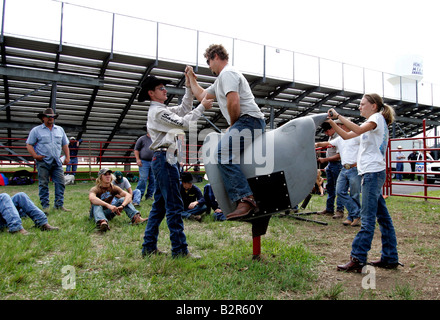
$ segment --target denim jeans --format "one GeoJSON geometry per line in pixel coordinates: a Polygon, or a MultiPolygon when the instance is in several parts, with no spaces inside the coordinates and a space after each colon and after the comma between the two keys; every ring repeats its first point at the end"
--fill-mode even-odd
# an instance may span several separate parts
{"type": "Polygon", "coordinates": [[[214,210],[213,215],[214,221],[225,221],[226,219],[225,214],[224,216],[223,212],[215,212],[214,210]]]}
{"type": "Polygon", "coordinates": [[[43,161],[36,161],[38,173],[39,191],[40,202],[43,208],[49,208],[49,182],[51,177],[55,187],[55,198],[54,207],[59,208],[63,207],[64,203],[64,191],[65,189],[63,168],[54,161],[50,165],[43,161]]]}
{"type": "MultiPolygon", "coordinates": [[[[396,166],[396,171],[398,171],[403,172],[404,166],[404,164],[402,163],[397,163],[396,166]]],[[[401,173],[396,173],[395,178],[396,176],[396,179],[400,181],[401,180],[403,179],[403,174],[401,173]]]]}
{"type": "Polygon", "coordinates": [[[357,167],[352,167],[354,168],[348,169],[342,168],[337,180],[336,189],[337,198],[341,200],[348,212],[348,219],[352,221],[360,216],[360,211],[361,205],[360,201],[361,183],[362,178],[358,174],[357,167]]]}
{"type": "Polygon", "coordinates": [[[78,160],[79,159],[75,156],[73,157],[71,157],[70,160],[69,164],[66,167],[66,173],[69,174],[76,175],[78,160]],[[71,171],[73,172],[68,172],[71,171]]]}
{"type": "MultiPolygon", "coordinates": [[[[141,199],[140,191],[137,189],[135,189],[134,191],[133,189],[132,202],[130,203],[135,204],[135,203],[139,204],[141,199]]],[[[115,203],[117,202],[119,198],[115,197],[114,197],[112,201],[112,205],[116,205],[115,203]]]]}
{"type": "Polygon", "coordinates": [[[182,214],[182,218],[188,218],[192,215],[200,215],[206,212],[207,208],[208,207],[204,204],[200,205],[198,205],[193,208],[194,209],[189,209],[182,211],[181,216],[182,214]]]}
{"type": "Polygon", "coordinates": [[[334,207],[335,199],[336,197],[336,211],[343,211],[344,207],[341,199],[336,196],[336,185],[339,174],[342,168],[342,164],[338,161],[339,162],[329,162],[325,170],[326,174],[327,180],[326,188],[328,195],[326,203],[326,211],[330,212],[334,212],[334,207]]]}
{"type": "Polygon", "coordinates": [[[0,229],[7,227],[9,228],[9,232],[13,232],[18,231],[22,229],[22,222],[20,217],[24,217],[29,216],[34,222],[37,227],[41,226],[49,222],[48,221],[47,218],[43,211],[40,210],[25,193],[21,192],[16,194],[12,197],[5,193],[0,194],[0,229]]]}
{"type": "Polygon", "coordinates": [[[145,196],[145,198],[152,198],[154,194],[155,190],[155,180],[153,172],[151,165],[152,161],[141,160],[143,165],[139,167],[139,180],[136,189],[140,190],[140,197],[139,201],[135,201],[133,198],[133,202],[140,203],[140,200],[144,194],[146,189],[147,189],[145,196]],[[147,186],[147,182],[148,184],[148,189],[147,186]]]}
{"type": "Polygon", "coordinates": [[[385,181],[386,174],[384,169],[384,171],[372,173],[367,173],[362,176],[362,195],[361,218],[362,220],[361,229],[354,239],[352,245],[352,249],[351,256],[358,259],[362,263],[366,263],[368,251],[370,250],[374,234],[375,226],[377,221],[380,227],[382,244],[381,256],[381,260],[386,263],[398,263],[397,241],[392,220],[387,209],[385,201],[382,195],[382,187],[385,181]]]}
{"type": "Polygon", "coordinates": [[[263,119],[255,118],[247,115],[243,115],[238,119],[222,137],[218,145],[217,156],[220,173],[224,182],[225,188],[230,200],[234,202],[253,194],[252,190],[250,188],[247,180],[240,167],[240,163],[242,162],[241,156],[246,146],[251,145],[255,137],[264,132],[265,127],[265,123],[263,119]],[[236,142],[238,138],[240,142],[236,142]]]}
{"type": "MultiPolygon", "coordinates": [[[[92,204],[90,211],[90,219],[94,219],[96,224],[99,220],[104,220],[108,221],[112,219],[116,216],[116,213],[112,212],[111,210],[100,205],[96,205],[92,204]]],[[[123,210],[130,219],[131,220],[134,216],[136,214],[140,212],[135,208],[131,202],[123,209],[123,210]]],[[[115,198],[113,202],[111,203],[115,206],[119,206],[123,203],[124,199],[123,196],[122,198],[115,198]]]]}
{"type": "Polygon", "coordinates": [[[133,192],[132,203],[140,204],[140,203],[142,196],[141,191],[138,189],[134,189],[133,192]]]}
{"type": "Polygon", "coordinates": [[[180,192],[180,176],[177,163],[171,164],[167,161],[166,151],[156,151],[153,156],[152,163],[152,168],[154,173],[156,189],[154,195],[154,201],[148,219],[147,225],[145,230],[142,254],[145,255],[157,250],[157,242],[159,234],[159,227],[165,216],[170,233],[172,256],[174,257],[188,254],[186,238],[184,231],[184,225],[181,214],[184,210],[183,203],[180,192]]]}

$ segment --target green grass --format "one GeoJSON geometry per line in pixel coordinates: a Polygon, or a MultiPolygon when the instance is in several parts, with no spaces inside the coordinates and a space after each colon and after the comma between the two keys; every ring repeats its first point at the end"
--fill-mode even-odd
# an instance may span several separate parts
{"type": "MultiPolygon", "coordinates": [[[[190,252],[202,256],[201,260],[181,259],[172,259],[170,255],[142,258],[141,253],[145,225],[132,226],[127,216],[122,215],[109,222],[111,230],[103,234],[97,232],[93,221],[89,219],[88,191],[93,186],[93,182],[78,182],[74,185],[66,186],[65,206],[73,211],[68,213],[51,210],[48,217],[50,224],[61,228],[56,232],[42,232],[34,227],[30,219],[23,219],[23,225],[33,235],[25,236],[0,231],[0,300],[26,299],[47,300],[140,300],[221,300],[225,299],[252,300],[327,299],[337,299],[344,291],[343,283],[337,283],[326,289],[319,288],[318,277],[322,258],[319,252],[313,252],[309,245],[327,247],[326,239],[313,234],[327,228],[293,219],[272,218],[266,235],[262,236],[262,261],[252,260],[251,224],[238,222],[216,222],[209,216],[204,216],[203,222],[185,221],[185,231],[190,252]],[[63,278],[68,274],[61,272],[65,266],[72,266],[76,275],[75,289],[63,289],[63,278]],[[297,236],[305,230],[308,235],[307,241],[297,236]]],[[[396,197],[387,199],[388,206],[391,212],[404,212],[402,219],[408,223],[428,223],[438,218],[438,203],[415,199],[404,199],[396,197]]],[[[0,187],[0,192],[6,192],[12,195],[20,191],[25,191],[38,206],[38,185],[14,186],[0,187]]],[[[400,283],[391,294],[393,299],[412,299],[414,290],[408,285],[400,283]]],[[[165,221],[161,224],[158,246],[161,250],[170,251],[169,233],[165,221]]],[[[312,211],[320,210],[324,205],[326,197],[314,196],[308,208],[312,211]]],[[[143,217],[148,215],[152,202],[142,200],[140,210],[143,217]]],[[[425,255],[438,254],[438,248],[422,248],[416,249],[425,255]]],[[[54,190],[51,184],[50,191],[52,205],[54,190]]]]}
{"type": "MultiPolygon", "coordinates": [[[[48,217],[50,224],[60,228],[59,232],[42,232],[34,227],[30,218],[23,219],[23,227],[33,234],[25,236],[0,232],[0,258],[2,265],[0,272],[0,296],[5,299],[213,299],[282,299],[282,292],[287,291],[299,292],[308,290],[315,277],[310,267],[317,258],[302,245],[294,242],[288,244],[278,241],[278,237],[288,237],[288,229],[283,231],[277,230],[276,237],[267,237],[262,243],[262,250],[265,254],[265,260],[258,262],[252,260],[252,242],[250,224],[235,222],[216,222],[209,216],[204,217],[203,223],[185,221],[185,230],[190,251],[203,257],[199,260],[176,259],[166,256],[140,257],[145,225],[130,226],[128,217],[122,215],[110,221],[110,231],[104,234],[97,232],[93,221],[88,218],[89,205],[88,190],[94,185],[90,182],[80,182],[66,187],[65,206],[74,212],[68,213],[51,210],[48,217]],[[74,266],[76,278],[76,288],[71,290],[62,289],[63,266],[74,266]]],[[[7,192],[11,195],[22,190],[39,206],[37,185],[1,187],[0,192],[7,192]]],[[[170,251],[169,233],[165,221],[160,226],[159,246],[160,250],[170,251]]],[[[142,216],[146,217],[151,207],[151,201],[142,201],[140,209],[142,216]]],[[[50,191],[52,203],[53,185],[50,191]]]]}

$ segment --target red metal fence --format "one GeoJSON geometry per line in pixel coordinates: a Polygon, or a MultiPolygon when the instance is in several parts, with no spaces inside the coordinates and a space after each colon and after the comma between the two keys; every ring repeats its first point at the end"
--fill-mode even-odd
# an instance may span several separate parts
{"type": "MultiPolygon", "coordinates": [[[[110,141],[94,141],[84,140],[78,148],[78,161],[77,178],[74,180],[94,180],[99,170],[103,167],[117,168],[126,174],[129,173],[138,174],[138,168],[134,154],[134,142],[110,141]]],[[[32,173],[34,180],[37,180],[37,171],[35,162],[26,149],[26,139],[6,138],[0,138],[0,172],[8,176],[12,176],[13,172],[24,169],[32,173]]],[[[204,165],[198,161],[199,157],[199,153],[195,151],[202,146],[185,146],[186,151],[181,164],[185,170],[189,170],[197,173],[204,174],[204,165]]],[[[65,171],[66,175],[73,171],[65,171]]]]}
{"type": "MultiPolygon", "coordinates": [[[[422,137],[416,138],[412,138],[390,139],[387,151],[387,177],[384,189],[384,196],[396,196],[411,197],[440,200],[440,197],[435,197],[430,194],[429,189],[436,188],[440,188],[440,184],[428,183],[427,175],[432,173],[427,171],[428,163],[439,163],[440,160],[426,160],[428,151],[440,150],[440,148],[428,148],[426,141],[430,139],[438,139],[439,137],[426,137],[426,128],[424,120],[422,137]],[[397,141],[401,143],[412,140],[419,140],[423,141],[423,147],[417,149],[424,154],[423,160],[402,160],[404,161],[393,160],[392,154],[399,150],[392,147],[392,142],[397,141]],[[393,181],[392,177],[397,173],[410,174],[417,174],[423,176],[423,184],[417,183],[418,186],[422,186],[424,191],[422,195],[416,195],[404,193],[399,193],[395,191],[397,186],[401,187],[405,186],[409,187],[417,185],[408,181],[405,182],[393,181]],[[416,162],[424,162],[423,172],[414,172],[410,171],[398,172],[393,168],[399,162],[407,163],[416,162]]],[[[110,141],[88,141],[84,140],[78,149],[78,169],[77,174],[81,174],[74,180],[91,180],[95,179],[100,168],[105,166],[114,168],[122,167],[120,170],[126,174],[129,173],[138,174],[138,170],[133,151],[133,142],[110,141]]],[[[27,151],[25,143],[26,139],[6,138],[0,138],[0,172],[10,176],[12,175],[14,171],[25,169],[33,173],[36,181],[37,175],[35,162],[27,151]]],[[[196,173],[205,174],[203,163],[200,163],[200,145],[196,146],[192,146],[186,145],[184,158],[182,164],[185,170],[189,170],[196,173]]],[[[401,149],[402,152],[411,152],[413,148],[401,149]]],[[[437,173],[438,181],[440,183],[440,172],[437,173]]],[[[317,152],[323,152],[322,148],[318,148],[317,152]]],[[[66,171],[66,174],[71,173],[66,171]]]]}
{"type": "Polygon", "coordinates": [[[440,148],[427,148],[427,141],[431,139],[436,139],[440,138],[439,136],[428,137],[426,134],[426,124],[424,119],[423,121],[423,131],[421,137],[413,138],[408,138],[390,139],[389,142],[387,152],[387,178],[384,187],[384,196],[397,196],[419,198],[440,200],[440,197],[435,197],[430,194],[430,189],[436,188],[440,188],[440,184],[435,184],[436,181],[440,183],[440,171],[438,171],[440,166],[431,169],[434,171],[428,171],[428,164],[435,164],[440,163],[440,160],[428,159],[427,154],[432,151],[438,151],[440,148]],[[407,155],[405,160],[393,160],[392,154],[399,151],[403,152],[411,152],[415,149],[423,155],[423,159],[417,160],[407,160],[407,155]],[[393,175],[401,173],[407,175],[422,176],[423,180],[422,183],[408,181],[404,182],[397,181],[393,181],[393,175]],[[423,170],[419,171],[411,171],[396,171],[395,166],[398,162],[403,163],[415,163],[424,164],[417,166],[423,170]],[[397,142],[402,144],[406,141],[416,141],[414,140],[422,141],[422,146],[417,148],[401,148],[403,149],[392,148],[392,143],[397,142]],[[410,188],[416,186],[423,187],[423,195],[418,195],[403,193],[399,193],[394,191],[398,186],[401,191],[406,187],[410,188]],[[431,178],[429,179],[431,183],[428,183],[428,174],[431,178]]]}

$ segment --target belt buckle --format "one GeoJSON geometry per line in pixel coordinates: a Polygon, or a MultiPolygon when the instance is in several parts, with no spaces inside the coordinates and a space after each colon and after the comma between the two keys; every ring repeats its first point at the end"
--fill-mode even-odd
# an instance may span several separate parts
{"type": "Polygon", "coordinates": [[[349,169],[351,169],[351,165],[349,164],[344,164],[344,168],[348,170],[349,169]]]}

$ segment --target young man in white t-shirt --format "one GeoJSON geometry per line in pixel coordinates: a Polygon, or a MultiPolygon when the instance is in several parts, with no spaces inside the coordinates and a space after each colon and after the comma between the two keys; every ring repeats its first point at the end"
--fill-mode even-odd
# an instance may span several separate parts
{"type": "Polygon", "coordinates": [[[207,48],[204,54],[211,72],[218,77],[210,87],[203,89],[197,82],[194,74],[191,69],[188,75],[191,82],[191,87],[195,94],[210,98],[216,98],[222,114],[230,126],[219,142],[217,155],[219,168],[226,191],[231,201],[237,203],[236,209],[227,215],[227,220],[239,220],[259,211],[257,204],[252,191],[245,176],[241,170],[239,159],[246,146],[252,143],[255,138],[263,133],[265,129],[264,115],[256,103],[248,82],[242,74],[229,64],[229,56],[225,48],[221,45],[213,44],[207,48]],[[242,137],[243,142],[233,144],[228,142],[240,141],[242,137]]]}
{"type": "MultiPolygon", "coordinates": [[[[336,184],[336,193],[339,200],[341,200],[348,212],[348,216],[342,223],[345,225],[360,226],[360,213],[361,205],[360,201],[361,185],[361,176],[359,176],[357,168],[357,160],[360,141],[360,137],[356,137],[352,139],[344,140],[339,136],[330,141],[319,142],[314,145],[318,147],[323,147],[331,145],[338,148],[342,165],[342,168],[338,176],[336,184]]],[[[342,129],[347,132],[350,130],[338,120],[334,122],[339,124],[342,129]]]]}
{"type": "MultiPolygon", "coordinates": [[[[139,205],[141,198],[141,191],[138,189],[133,190],[130,183],[127,178],[123,177],[123,173],[120,171],[116,171],[114,175],[115,175],[116,179],[112,182],[115,185],[119,187],[123,190],[126,190],[132,197],[132,202],[134,206],[139,206],[139,205]]],[[[116,201],[116,197],[115,199],[112,201],[116,201]]]]}

